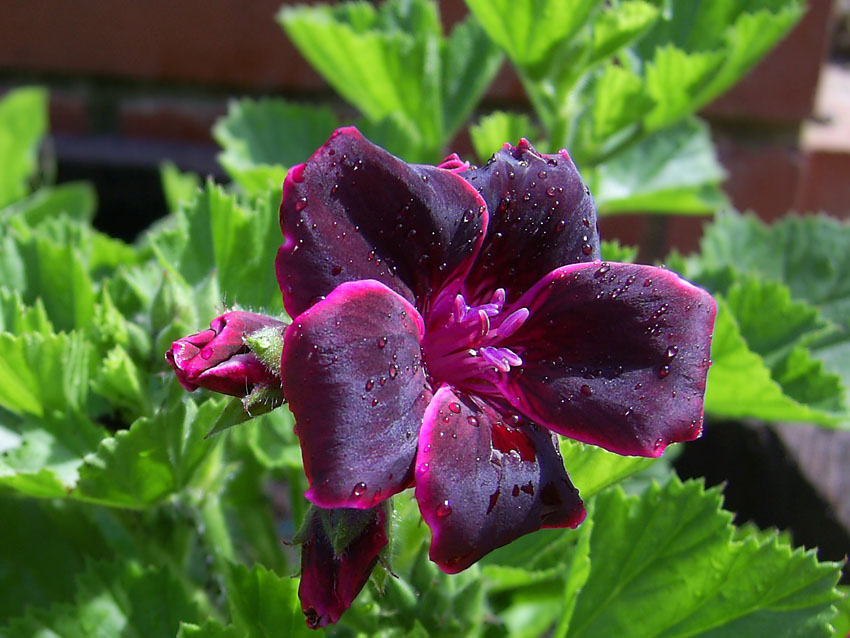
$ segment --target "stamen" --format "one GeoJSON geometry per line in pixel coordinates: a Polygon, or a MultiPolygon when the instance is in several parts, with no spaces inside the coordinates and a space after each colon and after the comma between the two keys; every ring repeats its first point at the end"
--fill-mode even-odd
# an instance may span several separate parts
{"type": "Polygon", "coordinates": [[[504,288],[498,288],[494,293],[489,303],[496,305],[500,311],[503,306],[506,298],[506,292],[504,288]]]}
{"type": "Polygon", "coordinates": [[[427,318],[427,330],[423,345],[428,376],[431,383],[449,382],[460,388],[484,394],[498,393],[499,377],[524,364],[520,353],[498,344],[501,340],[512,335],[523,325],[530,315],[529,308],[521,308],[506,315],[502,314],[507,294],[502,287],[493,293],[489,302],[470,306],[462,294],[447,293],[436,301],[427,318]]]}
{"type": "Polygon", "coordinates": [[[478,309],[478,324],[479,322],[478,335],[479,339],[486,337],[490,329],[490,323],[489,318],[487,314],[484,310],[478,309]]]}
{"type": "Polygon", "coordinates": [[[458,293],[454,300],[452,312],[452,316],[455,323],[459,323],[462,322],[466,315],[466,311],[467,307],[464,297],[458,293]]]}
{"type": "Polygon", "coordinates": [[[504,372],[508,372],[510,369],[510,364],[501,353],[499,348],[489,347],[482,347],[479,351],[480,355],[489,363],[504,372]]]}
{"type": "Polygon", "coordinates": [[[523,325],[530,315],[530,312],[528,308],[523,307],[510,314],[499,326],[497,332],[499,338],[507,338],[513,334],[523,325]]]}

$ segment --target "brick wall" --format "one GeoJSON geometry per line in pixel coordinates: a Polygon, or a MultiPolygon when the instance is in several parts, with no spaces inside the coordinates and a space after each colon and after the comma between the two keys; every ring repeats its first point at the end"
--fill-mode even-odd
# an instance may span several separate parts
{"type": "MultiPolygon", "coordinates": [[[[298,99],[337,100],[294,49],[274,20],[280,0],[199,0],[128,2],[89,0],[71,5],[65,0],[3,3],[4,38],[0,39],[0,89],[33,81],[51,88],[51,120],[60,162],[60,177],[84,177],[88,169],[108,184],[123,169],[133,170],[145,193],[156,187],[153,171],[160,160],[169,157],[185,169],[222,176],[215,160],[216,148],[209,134],[210,125],[225,111],[228,96],[276,94],[298,99]]],[[[850,215],[846,185],[850,160],[842,150],[828,157],[807,151],[799,144],[802,126],[813,113],[819,72],[827,51],[831,0],[809,0],[809,12],[793,33],[739,85],[705,110],[704,115],[711,121],[720,156],[730,175],[726,187],[737,208],[754,210],[769,220],[795,206],[823,208],[837,215],[850,215]]],[[[637,217],[606,219],[604,232],[635,244],[648,232],[662,233],[661,248],[694,249],[704,219],[672,218],[667,225],[637,217]]],[[[119,193],[101,193],[103,207],[144,205],[135,215],[140,224],[160,213],[161,199],[140,197],[132,181],[123,180],[119,193]]],[[[515,104],[523,97],[518,80],[506,65],[487,98],[488,105],[515,104]]],[[[442,1],[444,20],[450,24],[464,15],[463,3],[442,1]]]]}

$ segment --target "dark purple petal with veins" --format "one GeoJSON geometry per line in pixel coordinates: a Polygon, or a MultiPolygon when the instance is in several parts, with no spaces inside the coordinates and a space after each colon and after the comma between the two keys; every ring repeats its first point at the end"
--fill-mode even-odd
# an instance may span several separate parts
{"type": "Polygon", "coordinates": [[[284,373],[283,390],[295,418],[305,469],[310,486],[305,496],[317,506],[325,508],[369,508],[408,486],[423,414],[431,396],[427,389],[421,358],[420,343],[424,330],[422,318],[413,306],[379,282],[367,280],[342,284],[323,300],[295,318],[285,334],[282,361],[284,373]]]}
{"type": "Polygon", "coordinates": [[[565,151],[552,155],[540,155],[525,139],[521,139],[516,148],[507,144],[485,166],[461,173],[484,197],[489,211],[489,222],[484,244],[465,283],[466,297],[475,303],[498,287],[506,287],[508,302],[513,301],[545,275],[560,266],[600,259],[596,206],[575,165],[565,151]]]}
{"type": "Polygon", "coordinates": [[[367,140],[354,128],[339,129],[305,164],[292,167],[285,180],[280,215],[284,239],[276,260],[276,272],[287,312],[292,316],[299,314],[343,282],[367,279],[380,281],[409,301],[420,300],[449,281],[463,277],[479,248],[487,222],[487,211],[483,200],[469,184],[451,171],[431,166],[409,165],[367,140]]]}
{"type": "Polygon", "coordinates": [[[526,416],[563,435],[625,455],[659,456],[669,443],[692,440],[701,434],[703,402],[716,305],[708,293],[664,269],[647,266],[598,262],[564,267],[551,272],[515,304],[531,311],[525,323],[502,344],[521,356],[524,365],[503,376],[501,389],[506,399],[526,416]]]}
{"type": "Polygon", "coordinates": [[[546,527],[575,527],[585,518],[585,511],[577,490],[570,483],[552,434],[513,413],[503,415],[487,404],[457,395],[448,385],[444,385],[436,393],[425,414],[415,469],[416,495],[420,510],[432,533],[430,557],[445,573],[456,573],[468,567],[489,552],[524,534],[546,527]]]}

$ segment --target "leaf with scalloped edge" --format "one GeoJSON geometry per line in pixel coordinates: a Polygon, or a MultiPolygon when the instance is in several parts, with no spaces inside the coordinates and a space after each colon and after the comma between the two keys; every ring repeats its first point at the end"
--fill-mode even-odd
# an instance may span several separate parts
{"type": "Polygon", "coordinates": [[[221,410],[222,400],[207,400],[198,407],[190,400],[172,405],[150,417],[140,418],[128,428],[102,441],[96,452],[88,456],[79,471],[79,479],[71,496],[83,500],[113,507],[142,508],[158,504],[190,484],[195,472],[213,449],[216,441],[204,440],[204,436],[221,410]]]}
{"type": "Polygon", "coordinates": [[[748,636],[779,638],[830,636],[829,623],[835,612],[833,606],[840,596],[835,586],[840,573],[838,563],[818,563],[813,552],[795,549],[774,534],[745,534],[733,537],[732,515],[721,509],[722,496],[717,488],[705,491],[699,482],[682,483],[674,477],[665,487],[652,486],[639,496],[626,496],[620,489],[610,490],[597,496],[590,542],[591,572],[578,595],[568,634],[572,638],[615,636],[622,638],[712,638],[748,636]]]}

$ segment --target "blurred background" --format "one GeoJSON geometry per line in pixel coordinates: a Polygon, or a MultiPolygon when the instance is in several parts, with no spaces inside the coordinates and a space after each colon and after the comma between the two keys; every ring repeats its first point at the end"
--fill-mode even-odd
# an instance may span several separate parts
{"type": "MultiPolygon", "coordinates": [[[[16,86],[38,84],[50,89],[50,153],[55,156],[56,181],[90,180],[98,190],[99,210],[95,226],[128,241],[168,211],[160,182],[160,163],[169,159],[180,169],[227,180],[216,158],[219,151],[209,130],[226,111],[231,97],[279,95],[295,101],[329,103],[343,116],[354,113],[305,62],[274,19],[281,0],[196,0],[136,2],[43,0],[5,2],[0,17],[0,94],[16,86]]],[[[710,124],[720,159],[729,175],[724,187],[736,209],[753,211],[768,221],[792,211],[823,211],[843,219],[850,217],[850,0],[808,0],[809,11],[792,33],[739,84],[701,113],[710,124]]],[[[796,543],[821,546],[825,558],[840,559],[850,549],[850,435],[821,429],[738,423],[709,429],[705,438],[688,447],[676,464],[683,476],[706,476],[710,484],[728,480],[726,507],[761,525],[793,529],[796,543]]],[[[649,257],[696,249],[705,217],[633,215],[606,216],[602,224],[603,237],[653,247],[649,257]]],[[[480,109],[527,109],[521,84],[506,62],[480,109]]],[[[462,2],[439,2],[447,27],[467,12],[462,2]]],[[[472,156],[470,140],[460,136],[452,147],[463,155],[472,156]]]]}
{"type": "MultiPolygon", "coordinates": [[[[281,0],[193,0],[128,3],[93,0],[71,6],[61,0],[4,3],[0,44],[0,92],[24,84],[41,84],[51,89],[50,126],[57,159],[58,181],[89,178],[97,187],[101,209],[95,225],[128,240],[166,210],[159,186],[158,164],[167,157],[182,169],[225,179],[209,129],[233,97],[276,95],[299,101],[331,102],[339,113],[352,112],[305,62],[274,19],[281,0]]],[[[793,32],[732,90],[701,113],[710,122],[721,160],[729,173],[725,188],[738,210],[752,210],[768,221],[793,210],[821,210],[842,218],[850,215],[850,14],[850,0],[808,0],[809,11],[793,32]]],[[[525,93],[507,62],[480,108],[522,110],[525,93]]],[[[677,217],[670,220],[665,248],[695,249],[703,219],[677,217]]],[[[644,218],[606,218],[604,236],[635,244],[644,238],[644,218]]],[[[463,3],[440,1],[443,20],[449,26],[466,15],[463,3]]],[[[469,140],[457,139],[454,148],[471,156],[469,140]]]]}

